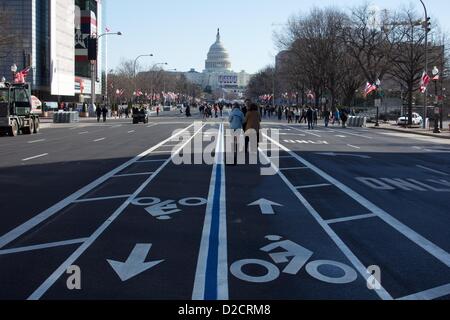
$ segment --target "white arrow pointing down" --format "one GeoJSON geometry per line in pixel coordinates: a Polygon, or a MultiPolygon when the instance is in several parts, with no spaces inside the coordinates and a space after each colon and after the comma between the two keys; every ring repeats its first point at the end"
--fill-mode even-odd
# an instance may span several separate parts
{"type": "Polygon", "coordinates": [[[273,211],[273,206],[277,206],[281,207],[284,205],[279,204],[263,198],[264,199],[261,199],[248,205],[249,206],[260,206],[260,207],[262,214],[267,215],[271,215],[275,214],[274,209],[273,211]]]}
{"type": "Polygon", "coordinates": [[[164,260],[145,262],[146,259],[151,249],[152,244],[137,244],[130,255],[125,263],[111,260],[107,260],[108,262],[123,282],[127,281],[136,276],[163,262],[164,260]]]}

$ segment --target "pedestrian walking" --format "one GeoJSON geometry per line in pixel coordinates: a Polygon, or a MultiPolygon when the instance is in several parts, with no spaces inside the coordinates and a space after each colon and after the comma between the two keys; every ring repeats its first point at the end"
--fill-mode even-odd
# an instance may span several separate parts
{"type": "Polygon", "coordinates": [[[102,113],[102,109],[99,107],[97,107],[96,112],[97,117],[97,121],[99,124],[101,117],[102,113]]]}
{"type": "Polygon", "coordinates": [[[244,123],[245,117],[241,110],[239,106],[240,105],[236,103],[230,113],[229,120],[230,125],[230,129],[233,130],[234,134],[232,147],[233,157],[233,165],[236,165],[237,163],[238,144],[237,139],[238,139],[237,134],[242,131],[244,123]]]}
{"type": "Polygon", "coordinates": [[[323,115],[324,117],[324,121],[326,129],[329,125],[330,117],[331,114],[329,110],[325,110],[323,115]]]}
{"type": "Polygon", "coordinates": [[[251,146],[252,148],[255,147],[254,152],[256,152],[260,141],[259,136],[261,124],[262,118],[261,120],[261,115],[258,110],[258,106],[254,103],[251,103],[248,111],[245,117],[245,130],[246,144],[245,142],[246,147],[245,149],[247,154],[249,151],[250,137],[256,134],[256,138],[257,144],[256,146],[251,146]]]}
{"type": "Polygon", "coordinates": [[[314,124],[313,120],[314,114],[312,113],[314,113],[311,107],[309,107],[306,113],[306,116],[308,124],[308,130],[313,130],[314,128],[314,124]]]}
{"type": "Polygon", "coordinates": [[[102,108],[103,122],[105,123],[107,119],[108,110],[105,104],[102,108]]]}

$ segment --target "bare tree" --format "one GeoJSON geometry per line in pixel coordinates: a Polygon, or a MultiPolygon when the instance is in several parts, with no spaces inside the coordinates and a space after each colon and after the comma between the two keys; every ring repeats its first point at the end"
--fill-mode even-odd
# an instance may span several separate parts
{"type": "Polygon", "coordinates": [[[247,96],[253,98],[257,98],[261,96],[267,94],[272,93],[273,89],[273,84],[275,73],[275,69],[272,67],[267,67],[253,75],[247,87],[247,96]]]}
{"type": "Polygon", "coordinates": [[[391,67],[391,62],[398,53],[396,45],[402,41],[403,33],[396,31],[400,27],[394,22],[398,20],[397,13],[384,10],[380,12],[375,12],[373,8],[367,3],[359,7],[354,8],[348,21],[343,34],[348,53],[356,60],[366,80],[371,83],[375,83],[378,80],[382,80],[391,67]]]}

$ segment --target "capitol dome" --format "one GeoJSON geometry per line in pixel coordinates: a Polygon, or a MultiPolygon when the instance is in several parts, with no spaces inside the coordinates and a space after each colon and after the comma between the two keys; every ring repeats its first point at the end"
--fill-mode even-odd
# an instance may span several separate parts
{"type": "Polygon", "coordinates": [[[216,41],[210,48],[205,65],[206,71],[218,71],[231,70],[231,63],[229,59],[229,55],[227,51],[221,42],[220,31],[218,28],[216,41]]]}

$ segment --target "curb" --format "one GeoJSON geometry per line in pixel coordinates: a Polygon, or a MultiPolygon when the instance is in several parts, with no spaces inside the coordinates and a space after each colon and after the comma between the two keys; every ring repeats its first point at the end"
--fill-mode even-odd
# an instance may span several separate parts
{"type": "Polygon", "coordinates": [[[423,136],[438,138],[446,139],[450,139],[450,136],[448,135],[441,135],[429,133],[421,132],[408,131],[404,130],[400,130],[392,128],[376,127],[368,127],[371,129],[380,130],[384,130],[403,133],[409,134],[413,134],[423,136]]]}

